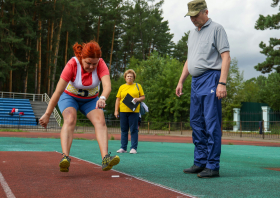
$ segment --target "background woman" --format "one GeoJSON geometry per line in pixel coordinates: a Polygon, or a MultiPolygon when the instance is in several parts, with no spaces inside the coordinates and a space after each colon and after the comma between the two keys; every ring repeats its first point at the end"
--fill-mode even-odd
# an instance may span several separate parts
{"type": "Polygon", "coordinates": [[[137,86],[134,82],[136,75],[135,71],[131,69],[129,69],[124,73],[124,77],[126,82],[126,84],[121,85],[119,89],[116,97],[117,97],[115,105],[115,112],[114,114],[116,118],[120,117],[121,133],[121,148],[116,152],[121,153],[126,153],[127,151],[128,137],[128,131],[130,128],[131,138],[131,142],[130,153],[132,154],[136,154],[137,152],[138,140],[138,121],[139,117],[140,103],[138,106],[135,111],[133,111],[124,104],[123,101],[127,94],[129,94],[133,97],[135,102],[141,102],[145,100],[144,92],[141,85],[137,83],[137,86]],[[120,109],[120,114],[119,111],[119,107],[120,109]]]}
{"type": "Polygon", "coordinates": [[[102,159],[102,170],[105,171],[110,170],[113,166],[118,164],[121,159],[117,156],[111,156],[108,153],[108,134],[103,111],[102,109],[105,108],[105,102],[111,91],[111,83],[108,69],[104,61],[101,57],[101,50],[97,42],[92,41],[81,45],[77,43],[73,46],[73,48],[75,55],[66,65],[62,73],[53,96],[52,96],[45,114],[40,118],[39,122],[43,127],[47,127],[51,113],[57,104],[58,103],[59,108],[62,113],[64,121],[61,131],[61,142],[63,157],[59,164],[60,170],[62,172],[68,172],[71,160],[69,157],[71,145],[73,140],[73,136],[77,118],[77,111],[80,110],[91,121],[95,128],[96,135],[100,150],[102,159]],[[102,83],[103,91],[100,97],[98,97],[100,80],[102,83]]]}

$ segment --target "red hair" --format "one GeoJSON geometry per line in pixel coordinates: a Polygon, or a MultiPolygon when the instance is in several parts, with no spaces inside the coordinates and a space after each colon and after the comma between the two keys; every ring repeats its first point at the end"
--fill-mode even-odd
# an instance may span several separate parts
{"type": "Polygon", "coordinates": [[[102,55],[101,49],[98,43],[94,41],[91,41],[87,43],[84,43],[81,45],[76,42],[73,47],[73,48],[75,55],[78,59],[81,65],[82,63],[82,59],[89,58],[101,58],[101,53],[102,55]]]}

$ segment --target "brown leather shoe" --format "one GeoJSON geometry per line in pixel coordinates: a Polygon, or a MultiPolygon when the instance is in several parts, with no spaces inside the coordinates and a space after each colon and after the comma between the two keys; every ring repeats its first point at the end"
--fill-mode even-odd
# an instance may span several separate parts
{"type": "Polygon", "coordinates": [[[184,169],[183,172],[186,173],[191,174],[195,173],[199,173],[204,170],[204,168],[194,165],[192,167],[188,169],[184,169]]]}

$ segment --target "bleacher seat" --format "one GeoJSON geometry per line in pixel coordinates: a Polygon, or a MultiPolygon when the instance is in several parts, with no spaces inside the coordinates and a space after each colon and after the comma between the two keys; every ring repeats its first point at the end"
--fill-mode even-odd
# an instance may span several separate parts
{"type": "Polygon", "coordinates": [[[0,125],[38,125],[32,108],[30,103],[28,99],[16,99],[4,98],[0,98],[0,125]],[[15,112],[13,115],[9,115],[10,111],[11,113],[12,108],[18,109],[18,112],[15,112]],[[24,115],[19,115],[20,111],[24,113],[24,115]]]}

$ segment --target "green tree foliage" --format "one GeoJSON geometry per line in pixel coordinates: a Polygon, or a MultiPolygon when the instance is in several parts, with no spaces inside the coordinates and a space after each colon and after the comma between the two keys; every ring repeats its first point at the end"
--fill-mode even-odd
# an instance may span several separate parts
{"type": "MultiPolygon", "coordinates": [[[[75,42],[83,43],[97,38],[102,50],[102,57],[111,69],[112,92],[107,102],[106,113],[113,114],[116,96],[119,86],[124,83],[123,72],[130,67],[135,70],[137,74],[136,82],[140,83],[144,89],[146,97],[146,102],[150,109],[150,113],[143,118],[152,121],[188,121],[189,113],[191,86],[191,76],[186,79],[184,86],[184,93],[179,99],[175,95],[175,90],[188,54],[187,42],[189,32],[184,34],[180,41],[175,45],[172,41],[173,36],[170,32],[168,21],[163,21],[162,10],[163,0],[156,3],[152,0],[0,0],[0,90],[18,92],[37,93],[36,87],[40,87],[39,93],[49,92],[51,82],[55,86],[65,65],[65,61],[74,56],[72,48],[75,42]],[[39,73],[39,62],[42,68],[39,73]]],[[[268,78],[260,77],[244,82],[243,75],[237,67],[237,62],[235,58],[231,64],[227,87],[228,97],[223,100],[223,119],[232,121],[232,108],[240,106],[242,101],[268,103],[273,109],[278,109],[279,77],[277,73],[270,74],[268,78]]],[[[263,54],[267,55],[266,61],[256,66],[257,70],[267,73],[274,69],[280,74],[280,50],[276,47],[280,42],[277,38],[271,38],[268,47],[262,42],[260,46],[263,54]]],[[[261,15],[254,28],[261,30],[280,28],[279,23],[280,13],[265,17],[261,15]]],[[[277,7],[280,0],[273,0],[272,6],[277,7]]]]}
{"type": "Polygon", "coordinates": [[[264,97],[264,93],[265,87],[267,83],[267,78],[264,76],[259,76],[256,78],[252,78],[244,82],[243,90],[242,90],[240,94],[242,95],[242,102],[253,102],[262,103],[266,103],[264,97]]]}
{"type": "Polygon", "coordinates": [[[162,15],[163,11],[161,9],[162,4],[163,5],[164,1],[162,0],[150,8],[151,12],[150,17],[150,23],[150,27],[147,28],[149,32],[147,32],[150,37],[147,43],[149,42],[149,51],[148,56],[152,52],[156,50],[160,55],[164,55],[169,54],[171,53],[171,49],[174,47],[174,43],[170,40],[173,38],[173,34],[169,33],[170,29],[169,26],[168,21],[163,21],[163,17],[162,15]],[[149,31],[150,28],[153,31],[149,31]]]}
{"type": "Polygon", "coordinates": [[[280,74],[276,72],[273,72],[275,73],[271,73],[268,77],[262,76],[258,76],[260,77],[250,79],[245,82],[244,83],[243,89],[241,90],[240,95],[242,96],[240,100],[243,102],[252,102],[265,103],[269,105],[274,111],[278,111],[280,110],[280,106],[278,101],[280,100],[280,91],[279,87],[280,79],[280,74]]]}
{"type": "MultiPolygon", "coordinates": [[[[110,119],[114,119],[115,118],[114,115],[115,107],[116,97],[118,90],[121,85],[126,83],[123,76],[121,76],[117,79],[119,80],[112,80],[111,83],[111,91],[110,96],[106,101],[106,111],[104,112],[106,116],[110,116],[110,119]]],[[[137,78],[138,80],[138,76],[137,74],[137,78]]]]}
{"type": "Polygon", "coordinates": [[[240,72],[238,66],[238,62],[236,58],[235,58],[231,61],[229,73],[227,81],[227,97],[223,99],[222,100],[222,113],[223,121],[232,121],[233,119],[233,108],[239,108],[241,107],[241,103],[243,100],[243,96],[242,92],[244,85],[244,83],[243,72],[240,72]]]}
{"type": "Polygon", "coordinates": [[[272,73],[267,77],[267,80],[263,81],[264,83],[262,88],[260,92],[259,92],[262,98],[261,101],[267,103],[273,110],[278,111],[280,110],[280,102],[279,104],[280,98],[280,85],[279,87],[280,81],[280,74],[276,72],[272,73]]]}
{"type": "MultiPolygon", "coordinates": [[[[262,50],[261,53],[267,56],[266,60],[262,63],[260,63],[254,68],[258,71],[260,71],[263,73],[269,73],[274,70],[278,73],[280,73],[280,48],[274,47],[280,45],[280,39],[278,38],[270,38],[269,45],[267,45],[263,42],[261,42],[259,46],[262,50]]],[[[255,25],[255,29],[259,30],[274,29],[280,29],[280,12],[277,13],[277,14],[265,16],[261,15],[260,16],[255,25]]],[[[277,7],[279,3],[279,0],[273,0],[272,7],[277,7]]],[[[280,7],[279,5],[279,9],[280,11],[280,7]]]]}
{"type": "Polygon", "coordinates": [[[260,102],[260,88],[257,84],[257,82],[256,78],[251,78],[253,79],[248,80],[244,83],[244,87],[241,93],[243,97],[242,103],[243,102],[260,102]]]}
{"type": "Polygon", "coordinates": [[[72,48],[75,42],[87,42],[94,39],[98,41],[102,49],[102,58],[104,59],[111,71],[112,80],[117,81],[125,69],[130,58],[133,56],[140,60],[145,59],[154,51],[158,51],[161,55],[169,54],[174,45],[171,40],[173,36],[169,31],[168,22],[163,20],[161,6],[162,8],[163,1],[156,2],[148,0],[23,0],[19,1],[15,0],[1,0],[0,13],[0,47],[1,51],[0,58],[0,89],[4,91],[9,91],[10,85],[9,76],[12,75],[12,91],[17,92],[22,92],[37,93],[35,87],[39,87],[41,93],[47,92],[50,94],[50,88],[52,84],[55,86],[65,65],[65,60],[69,60],[74,54],[72,48]]]}
{"type": "MultiPolygon", "coordinates": [[[[18,70],[27,64],[26,56],[26,52],[31,49],[25,43],[27,38],[34,38],[34,30],[32,30],[33,23],[32,22],[32,15],[29,14],[33,11],[33,7],[32,2],[25,0],[20,1],[12,0],[2,1],[0,16],[0,40],[1,38],[0,47],[0,83],[2,88],[2,83],[6,81],[9,76],[9,71],[18,70]]],[[[14,81],[19,83],[21,82],[17,79],[14,81]]],[[[16,76],[16,77],[20,78],[20,75],[16,76]]]]}
{"type": "Polygon", "coordinates": [[[188,51],[188,47],[187,43],[188,41],[188,37],[190,32],[188,31],[186,34],[185,32],[182,38],[181,38],[175,46],[173,52],[173,57],[177,59],[181,62],[185,62],[187,59],[188,51]]]}
{"type": "Polygon", "coordinates": [[[169,33],[168,21],[163,21],[162,12],[161,7],[164,1],[161,1],[155,4],[150,4],[144,0],[134,0],[133,2],[129,1],[125,3],[124,21],[121,25],[123,32],[121,36],[122,44],[122,48],[124,64],[124,69],[129,59],[133,56],[140,60],[144,60],[154,51],[156,51],[162,55],[170,53],[174,43],[170,40],[173,38],[173,34],[169,33]]]}
{"type": "Polygon", "coordinates": [[[153,52],[149,58],[149,59],[140,61],[136,59],[132,58],[128,67],[136,71],[137,77],[135,82],[137,82],[141,84],[144,90],[146,98],[145,102],[148,106],[150,111],[145,117],[146,120],[161,121],[187,121],[189,117],[190,100],[191,86],[191,77],[187,78],[184,84],[184,94],[179,98],[175,95],[175,90],[183,68],[183,64],[177,60],[168,56],[160,56],[157,52],[153,52]]]}

